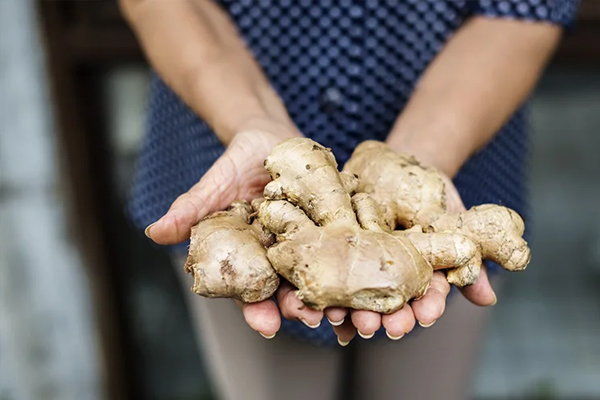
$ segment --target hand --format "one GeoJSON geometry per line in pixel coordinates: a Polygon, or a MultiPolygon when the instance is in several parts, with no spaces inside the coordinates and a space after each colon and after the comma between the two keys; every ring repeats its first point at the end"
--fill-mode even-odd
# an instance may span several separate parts
{"type": "Polygon", "coordinates": [[[165,245],[179,243],[189,239],[191,227],[197,224],[201,218],[213,212],[227,208],[232,201],[238,199],[245,199],[249,201],[262,195],[264,187],[271,179],[263,166],[263,161],[275,145],[286,137],[266,130],[246,130],[236,134],[224,153],[197,183],[187,192],[178,197],[164,216],[146,228],[146,235],[156,243],[165,245]]]}
{"type": "MultiPolygon", "coordinates": [[[[410,304],[405,305],[400,311],[387,315],[382,315],[370,311],[350,310],[351,320],[345,321],[340,327],[333,327],[341,344],[348,343],[355,335],[357,331],[361,337],[366,338],[372,337],[375,332],[383,325],[390,339],[397,340],[412,330],[417,322],[423,327],[429,327],[445,313],[446,300],[451,288],[443,271],[436,271],[433,276],[431,284],[425,295],[421,299],[415,300],[410,304]]],[[[488,278],[486,268],[484,264],[478,280],[475,284],[460,289],[462,295],[475,305],[482,306],[489,306],[496,303],[496,297],[488,278]]],[[[447,175],[442,174],[446,189],[446,199],[449,212],[460,212],[467,211],[455,186],[447,175]]]]}
{"type": "MultiPolygon", "coordinates": [[[[264,187],[270,180],[268,172],[264,169],[263,162],[274,146],[285,138],[301,135],[294,129],[268,121],[260,120],[248,125],[253,129],[246,129],[235,135],[225,152],[206,173],[199,182],[175,201],[164,216],[146,229],[146,235],[159,244],[173,244],[181,242],[189,238],[191,229],[203,217],[213,212],[224,209],[235,199],[245,199],[249,201],[262,195],[264,187]]],[[[279,329],[281,323],[279,311],[274,301],[269,299],[258,303],[246,304],[236,301],[250,327],[268,338],[273,337],[279,329]]],[[[276,294],[283,316],[292,320],[300,320],[312,327],[318,326],[323,317],[323,312],[315,311],[303,305],[296,295],[296,290],[288,282],[282,282],[276,294]]]]}

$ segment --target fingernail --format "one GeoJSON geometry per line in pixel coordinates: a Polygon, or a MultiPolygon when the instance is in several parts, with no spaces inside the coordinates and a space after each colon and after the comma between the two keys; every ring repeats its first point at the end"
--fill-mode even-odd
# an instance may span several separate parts
{"type": "Polygon", "coordinates": [[[373,337],[375,333],[375,332],[372,333],[368,335],[364,334],[359,331],[358,332],[359,336],[363,338],[364,339],[369,339],[373,337]]]}
{"type": "Polygon", "coordinates": [[[388,337],[390,339],[395,341],[400,339],[406,334],[403,334],[399,336],[395,336],[391,335],[386,329],[386,334],[388,337]]]}
{"type": "Polygon", "coordinates": [[[276,333],[275,333],[271,335],[266,335],[261,332],[258,333],[266,339],[273,339],[276,335],[276,333]]]}
{"type": "Polygon", "coordinates": [[[494,306],[497,302],[497,298],[495,293],[493,292],[494,297],[494,301],[490,304],[490,306],[494,306]]]}
{"type": "Polygon", "coordinates": [[[424,324],[419,321],[420,322],[418,322],[421,327],[426,328],[430,327],[437,321],[435,320],[429,324],[424,324]]]}
{"type": "Polygon", "coordinates": [[[342,341],[339,337],[337,339],[340,346],[345,347],[350,343],[349,341],[347,342],[342,341]]]}
{"type": "Polygon", "coordinates": [[[299,320],[307,326],[312,329],[315,329],[319,327],[321,323],[321,321],[314,325],[310,325],[307,321],[302,318],[299,318],[299,320]]]}
{"type": "Polygon", "coordinates": [[[150,229],[157,223],[155,222],[147,226],[144,232],[145,234],[148,238],[152,239],[150,233],[150,229]]]}
{"type": "Polygon", "coordinates": [[[343,319],[339,321],[333,321],[328,318],[327,317],[328,322],[333,326],[338,326],[342,325],[345,320],[345,318],[341,318],[343,319]]]}

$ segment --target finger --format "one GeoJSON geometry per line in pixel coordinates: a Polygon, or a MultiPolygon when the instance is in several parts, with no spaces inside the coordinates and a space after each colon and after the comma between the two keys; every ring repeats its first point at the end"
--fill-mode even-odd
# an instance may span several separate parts
{"type": "Polygon", "coordinates": [[[309,327],[315,329],[319,327],[323,316],[323,311],[316,311],[306,306],[297,296],[297,289],[292,286],[289,282],[285,281],[280,284],[280,285],[276,293],[277,301],[283,317],[290,320],[299,320],[309,327]]]}
{"type": "Polygon", "coordinates": [[[371,311],[355,310],[351,310],[351,319],[353,324],[357,329],[359,335],[364,339],[370,339],[374,334],[381,326],[381,314],[371,311]]]}
{"type": "Polygon", "coordinates": [[[339,326],[344,322],[348,312],[347,308],[335,307],[325,308],[324,312],[329,322],[333,326],[339,326]]]}
{"type": "Polygon", "coordinates": [[[413,301],[411,305],[414,315],[421,326],[426,328],[434,324],[437,319],[441,317],[445,309],[446,299],[451,287],[447,281],[443,272],[434,272],[430,286],[425,294],[421,299],[413,301]]]}
{"type": "Polygon", "coordinates": [[[229,179],[231,174],[226,171],[235,171],[228,165],[232,161],[227,157],[221,157],[206,173],[202,179],[187,192],[178,197],[165,215],[156,222],[147,227],[145,231],[146,235],[158,244],[168,245],[183,242],[190,237],[191,228],[198,223],[200,219],[212,212],[226,208],[235,199],[236,193],[231,187],[234,179],[229,179]]]}
{"type": "Polygon", "coordinates": [[[488,306],[496,304],[497,300],[495,293],[489,281],[486,267],[484,265],[480,272],[479,278],[475,284],[468,286],[459,289],[465,298],[469,300],[472,303],[479,306],[488,306]]]}
{"type": "Polygon", "coordinates": [[[340,325],[333,328],[338,338],[338,343],[343,347],[347,346],[350,342],[355,336],[357,331],[350,318],[346,318],[344,322],[340,325]]]}
{"type": "Polygon", "coordinates": [[[406,304],[403,308],[393,313],[382,316],[382,323],[386,331],[388,337],[393,340],[398,340],[413,329],[416,323],[413,311],[410,305],[406,304]]]}
{"type": "Polygon", "coordinates": [[[277,306],[273,300],[269,299],[256,303],[243,303],[237,300],[236,303],[241,309],[247,324],[254,330],[258,332],[267,339],[273,338],[279,330],[281,325],[281,320],[277,306]]]}

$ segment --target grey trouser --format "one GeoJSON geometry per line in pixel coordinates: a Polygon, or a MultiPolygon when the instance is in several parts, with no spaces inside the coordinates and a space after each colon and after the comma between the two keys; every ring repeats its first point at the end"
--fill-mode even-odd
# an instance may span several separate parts
{"type": "MultiPolygon", "coordinates": [[[[340,387],[340,370],[343,360],[342,353],[346,348],[320,348],[298,342],[280,335],[269,341],[247,326],[241,312],[231,299],[205,299],[191,292],[192,277],[183,273],[184,257],[175,257],[175,265],[182,282],[200,346],[220,400],[337,400],[340,387]]],[[[469,398],[472,373],[476,364],[487,312],[482,308],[471,305],[460,295],[456,295],[449,303],[444,316],[431,327],[422,330],[414,337],[407,336],[397,342],[389,340],[363,340],[356,336],[357,345],[352,385],[354,399],[383,400],[464,400],[469,398]]]]}

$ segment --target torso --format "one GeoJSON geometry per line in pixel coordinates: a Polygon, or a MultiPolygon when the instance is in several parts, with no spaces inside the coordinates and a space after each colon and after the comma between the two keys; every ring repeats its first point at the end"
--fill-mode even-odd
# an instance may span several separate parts
{"type": "MultiPolygon", "coordinates": [[[[346,161],[357,144],[368,139],[384,140],[396,118],[403,108],[421,74],[446,41],[462,23],[468,12],[466,1],[442,2],[402,1],[393,6],[383,1],[322,1],[329,6],[312,6],[313,1],[222,1],[239,28],[242,35],[285,103],[291,116],[303,133],[333,150],[341,166],[346,161]]],[[[152,85],[148,127],[140,157],[130,205],[130,214],[141,229],[161,217],[177,197],[196,183],[224,149],[211,130],[184,105],[160,79],[155,77],[152,85]]],[[[466,164],[454,181],[467,207],[483,203],[501,203],[526,215],[526,179],[527,139],[525,114],[520,109],[490,144],[466,164]]],[[[325,323],[319,330],[312,330],[300,324],[285,322],[284,329],[313,342],[337,343],[332,331],[325,323]]]]}

